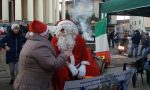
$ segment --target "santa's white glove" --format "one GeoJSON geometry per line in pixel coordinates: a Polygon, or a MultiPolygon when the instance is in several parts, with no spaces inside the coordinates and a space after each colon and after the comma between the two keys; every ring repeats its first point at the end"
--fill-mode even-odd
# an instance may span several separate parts
{"type": "Polygon", "coordinates": [[[83,61],[82,60],[81,65],[89,65],[91,64],[87,61],[83,61]]]}
{"type": "Polygon", "coordinates": [[[73,55],[71,53],[70,59],[70,63],[73,65],[75,65],[75,59],[73,55]]]}
{"type": "Polygon", "coordinates": [[[81,65],[78,69],[79,73],[78,74],[78,78],[81,78],[85,77],[86,73],[86,65],[81,65]]]}
{"type": "Polygon", "coordinates": [[[68,65],[67,65],[73,76],[75,76],[79,73],[78,72],[77,68],[73,65],[69,63],[68,65]]]}

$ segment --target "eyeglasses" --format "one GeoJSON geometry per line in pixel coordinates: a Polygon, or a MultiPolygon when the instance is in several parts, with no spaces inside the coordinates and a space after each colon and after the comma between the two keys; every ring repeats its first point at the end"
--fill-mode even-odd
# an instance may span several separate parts
{"type": "Polygon", "coordinates": [[[64,33],[64,29],[59,30],[63,33],[64,33]]]}

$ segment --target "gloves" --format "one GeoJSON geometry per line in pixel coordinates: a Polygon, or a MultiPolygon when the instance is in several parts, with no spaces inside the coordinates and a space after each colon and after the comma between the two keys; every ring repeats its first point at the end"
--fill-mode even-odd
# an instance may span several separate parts
{"type": "Polygon", "coordinates": [[[78,78],[82,78],[85,77],[86,73],[86,66],[85,65],[81,65],[78,69],[79,73],[78,74],[78,78]]]}
{"type": "Polygon", "coordinates": [[[91,64],[87,61],[83,61],[82,60],[81,65],[77,70],[76,66],[72,65],[75,63],[74,60],[74,56],[71,55],[70,58],[72,60],[70,64],[69,62],[67,65],[73,76],[76,76],[76,74],[78,78],[82,78],[85,77],[86,73],[86,65],[90,65],[91,64]]]}
{"type": "Polygon", "coordinates": [[[78,78],[82,78],[85,77],[86,73],[86,65],[90,65],[91,64],[87,61],[83,61],[82,60],[81,65],[78,69],[79,74],[78,72],[78,78]]]}
{"type": "Polygon", "coordinates": [[[68,65],[67,65],[73,76],[75,76],[79,73],[78,72],[77,68],[73,65],[69,63],[68,65]]]}
{"type": "Polygon", "coordinates": [[[70,61],[72,65],[75,65],[75,59],[73,55],[70,56],[70,61]]]}
{"type": "Polygon", "coordinates": [[[81,65],[89,65],[91,64],[87,61],[83,61],[82,60],[81,65]]]}

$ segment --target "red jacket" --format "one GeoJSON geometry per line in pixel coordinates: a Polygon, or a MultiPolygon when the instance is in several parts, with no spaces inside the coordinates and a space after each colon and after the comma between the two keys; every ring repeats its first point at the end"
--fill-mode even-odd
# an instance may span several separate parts
{"type": "MultiPolygon", "coordinates": [[[[75,65],[79,64],[80,63],[82,62],[80,61],[87,61],[87,59],[90,63],[90,65],[87,65],[86,68],[86,75],[89,76],[96,76],[100,75],[99,69],[96,64],[91,54],[90,50],[86,48],[86,44],[84,39],[79,35],[77,35],[75,41],[75,45],[73,49],[73,53],[75,60],[75,65]]],[[[64,67],[56,71],[53,76],[53,82],[52,80],[53,84],[54,90],[63,90],[63,89],[65,82],[65,81],[74,80],[74,79],[71,74],[67,66],[64,67]]],[[[51,42],[52,42],[53,45],[56,51],[56,52],[58,56],[60,52],[57,46],[57,42],[58,40],[56,36],[54,36],[51,42]]]]}

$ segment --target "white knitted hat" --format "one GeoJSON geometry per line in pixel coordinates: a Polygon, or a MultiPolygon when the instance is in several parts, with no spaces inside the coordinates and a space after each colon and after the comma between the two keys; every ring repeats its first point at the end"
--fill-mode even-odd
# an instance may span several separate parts
{"type": "Polygon", "coordinates": [[[17,24],[12,24],[11,27],[12,31],[14,28],[19,28],[20,30],[20,26],[17,24]]]}

